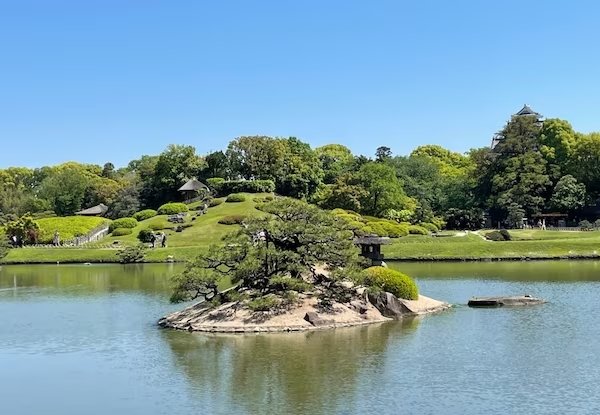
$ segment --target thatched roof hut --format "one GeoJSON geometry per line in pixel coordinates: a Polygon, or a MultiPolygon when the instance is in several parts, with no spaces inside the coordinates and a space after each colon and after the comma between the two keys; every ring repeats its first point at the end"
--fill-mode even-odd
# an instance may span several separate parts
{"type": "Polygon", "coordinates": [[[105,205],[101,203],[101,204],[85,209],[75,213],[76,215],[87,216],[102,216],[108,211],[108,207],[105,205]]]}

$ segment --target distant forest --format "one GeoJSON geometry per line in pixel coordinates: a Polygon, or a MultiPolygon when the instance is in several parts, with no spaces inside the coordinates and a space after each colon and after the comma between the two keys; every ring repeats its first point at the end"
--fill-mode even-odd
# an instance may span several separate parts
{"type": "MultiPolygon", "coordinates": [[[[495,222],[502,221],[518,227],[524,217],[543,212],[567,213],[573,218],[584,218],[589,210],[600,196],[600,133],[583,134],[576,132],[568,121],[559,119],[542,120],[540,115],[525,106],[495,135],[491,145],[471,150],[464,154],[452,152],[437,145],[420,145],[407,156],[394,155],[392,147],[381,146],[370,156],[354,154],[342,144],[331,144],[315,148],[294,137],[241,136],[231,141],[225,150],[199,156],[193,146],[171,144],[159,155],[144,155],[118,170],[110,161],[101,166],[71,162],[32,169],[15,167],[0,170],[0,223],[27,213],[65,216],[101,203],[109,207],[107,216],[113,219],[130,216],[144,208],[155,208],[166,202],[183,200],[178,188],[191,178],[210,183],[212,178],[231,180],[272,180],[277,194],[302,199],[326,209],[342,208],[366,215],[395,219],[402,222],[420,223],[443,219],[449,229],[473,229],[482,227],[485,213],[495,222]]],[[[482,142],[489,142],[489,138],[482,137],[482,142]]]]}

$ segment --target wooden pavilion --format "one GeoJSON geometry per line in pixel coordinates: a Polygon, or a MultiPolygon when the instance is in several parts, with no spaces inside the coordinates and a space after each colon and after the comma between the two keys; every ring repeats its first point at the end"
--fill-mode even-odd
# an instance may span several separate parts
{"type": "Polygon", "coordinates": [[[80,211],[75,213],[75,215],[88,216],[104,216],[108,210],[107,206],[101,203],[100,204],[80,211]]]}
{"type": "Polygon", "coordinates": [[[177,190],[182,193],[186,202],[199,196],[199,194],[203,191],[207,193],[210,191],[207,185],[199,181],[194,178],[190,180],[177,190]]]}

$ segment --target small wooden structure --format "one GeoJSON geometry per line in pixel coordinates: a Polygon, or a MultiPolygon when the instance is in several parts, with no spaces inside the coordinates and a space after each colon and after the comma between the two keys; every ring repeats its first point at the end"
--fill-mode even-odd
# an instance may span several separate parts
{"type": "Polygon", "coordinates": [[[367,235],[357,238],[354,241],[355,244],[361,247],[361,253],[360,255],[366,258],[371,259],[373,266],[380,266],[383,264],[384,256],[381,252],[381,245],[388,245],[391,243],[389,238],[385,237],[381,237],[373,234],[367,235]]]}
{"type": "Polygon", "coordinates": [[[75,213],[75,215],[88,216],[104,216],[108,210],[107,206],[101,203],[100,204],[80,211],[75,213]]]}
{"type": "Polygon", "coordinates": [[[195,179],[191,179],[178,189],[178,191],[183,193],[184,201],[189,201],[198,197],[200,192],[203,191],[209,193],[210,191],[207,185],[195,179]]]}

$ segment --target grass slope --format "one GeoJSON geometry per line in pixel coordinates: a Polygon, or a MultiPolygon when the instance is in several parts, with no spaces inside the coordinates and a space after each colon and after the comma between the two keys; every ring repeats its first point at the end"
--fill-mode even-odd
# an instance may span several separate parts
{"type": "Polygon", "coordinates": [[[109,220],[104,218],[98,217],[71,216],[69,217],[55,217],[39,219],[35,221],[40,227],[40,241],[43,243],[51,243],[53,239],[55,231],[59,231],[62,242],[78,236],[84,235],[104,222],[109,222],[109,220]]]}
{"type": "MultiPolygon", "coordinates": [[[[236,226],[219,224],[218,221],[225,216],[232,215],[260,215],[259,211],[254,208],[256,204],[253,199],[266,197],[269,194],[245,194],[247,201],[234,203],[223,203],[217,206],[209,208],[207,214],[196,217],[196,212],[192,209],[184,221],[192,226],[185,228],[183,232],[176,232],[171,230],[157,231],[167,233],[167,248],[158,248],[147,251],[146,260],[150,262],[161,262],[166,260],[167,256],[172,255],[176,261],[192,259],[198,255],[199,250],[213,243],[219,243],[224,235],[236,229],[236,226]]],[[[7,256],[0,261],[4,263],[53,263],[58,261],[63,263],[74,262],[78,263],[87,262],[117,262],[117,245],[108,249],[115,241],[119,241],[119,245],[133,245],[139,243],[137,236],[140,230],[145,229],[152,225],[175,226],[166,220],[167,215],[160,215],[140,222],[130,235],[115,237],[109,236],[96,243],[86,245],[80,248],[36,248],[12,249],[7,256]]],[[[194,209],[196,205],[192,204],[189,208],[194,209]]]]}

